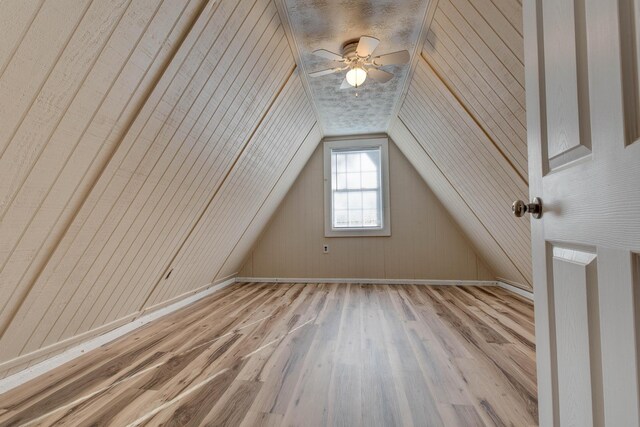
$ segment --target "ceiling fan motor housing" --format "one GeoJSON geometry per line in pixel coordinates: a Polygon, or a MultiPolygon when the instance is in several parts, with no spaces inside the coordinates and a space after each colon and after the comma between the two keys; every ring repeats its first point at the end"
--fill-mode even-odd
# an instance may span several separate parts
{"type": "Polygon", "coordinates": [[[358,58],[356,51],[359,42],[359,38],[354,40],[350,40],[344,43],[342,47],[342,53],[343,57],[350,60],[358,58]]]}

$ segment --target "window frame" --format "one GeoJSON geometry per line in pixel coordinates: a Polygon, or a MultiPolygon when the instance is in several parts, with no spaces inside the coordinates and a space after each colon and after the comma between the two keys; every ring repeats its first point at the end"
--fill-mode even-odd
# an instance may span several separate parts
{"type": "Polygon", "coordinates": [[[366,137],[368,138],[344,139],[331,139],[323,141],[324,179],[324,225],[325,237],[353,237],[376,236],[391,236],[391,228],[389,186],[389,168],[388,137],[366,137]],[[380,148],[381,158],[381,201],[382,227],[376,228],[334,228],[332,219],[333,209],[332,203],[333,203],[331,183],[331,150],[356,150],[380,148]]]}

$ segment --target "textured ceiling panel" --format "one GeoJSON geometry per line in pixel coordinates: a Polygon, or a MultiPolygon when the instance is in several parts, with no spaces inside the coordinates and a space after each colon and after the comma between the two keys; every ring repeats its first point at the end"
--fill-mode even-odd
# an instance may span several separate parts
{"type": "MultiPolygon", "coordinates": [[[[284,0],[295,40],[301,52],[301,61],[305,71],[310,72],[330,67],[331,63],[312,54],[314,50],[321,48],[340,53],[344,42],[366,35],[378,38],[381,42],[376,51],[378,55],[405,49],[412,53],[419,36],[428,4],[428,0],[284,0]]],[[[382,68],[396,76],[385,84],[378,83],[369,78],[359,90],[352,88],[341,90],[340,86],[346,72],[309,79],[314,100],[319,111],[322,127],[325,135],[343,135],[382,132],[386,130],[397,100],[402,90],[409,68],[409,64],[401,66],[389,66],[382,68]]]]}

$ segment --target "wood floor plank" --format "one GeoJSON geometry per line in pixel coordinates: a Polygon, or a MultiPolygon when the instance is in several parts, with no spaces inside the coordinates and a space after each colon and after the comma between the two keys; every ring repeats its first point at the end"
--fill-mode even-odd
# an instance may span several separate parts
{"type": "Polygon", "coordinates": [[[339,333],[337,338],[336,357],[331,376],[329,397],[328,418],[330,425],[349,426],[362,426],[362,415],[361,411],[363,396],[361,392],[362,386],[362,370],[361,363],[363,356],[363,350],[361,344],[360,336],[362,329],[363,301],[363,295],[357,284],[350,284],[346,286],[345,305],[339,333]]]}
{"type": "Polygon", "coordinates": [[[153,425],[304,426],[326,425],[347,426],[430,426],[537,425],[537,397],[532,303],[498,288],[442,287],[406,285],[238,283],[173,313],[0,396],[0,426],[25,425],[76,425],[149,426],[153,425]]]}
{"type": "Polygon", "coordinates": [[[409,312],[405,301],[400,307],[394,304],[391,296],[393,292],[386,292],[390,288],[394,291],[395,285],[388,286],[381,285],[382,289],[378,294],[380,299],[382,319],[382,329],[387,345],[388,353],[394,375],[396,386],[400,388],[398,394],[402,396],[406,406],[402,414],[410,414],[409,419],[405,419],[404,424],[422,425],[423,420],[430,420],[430,426],[444,426],[443,422],[438,410],[434,393],[427,383],[419,364],[405,328],[405,323],[401,318],[409,312]]]}
{"type": "Polygon", "coordinates": [[[365,296],[362,335],[361,339],[363,347],[363,362],[362,411],[364,425],[403,425],[403,415],[401,411],[401,403],[396,390],[394,378],[387,350],[388,343],[386,343],[382,331],[382,315],[377,296],[378,291],[375,286],[362,286],[365,296]]]}
{"type": "Polygon", "coordinates": [[[305,360],[305,366],[285,413],[284,420],[284,425],[303,425],[310,422],[319,425],[326,425],[328,421],[329,390],[332,366],[335,358],[336,340],[340,326],[344,308],[346,287],[335,284],[329,284],[326,303],[314,322],[318,329],[311,344],[310,352],[313,356],[305,360]]]}

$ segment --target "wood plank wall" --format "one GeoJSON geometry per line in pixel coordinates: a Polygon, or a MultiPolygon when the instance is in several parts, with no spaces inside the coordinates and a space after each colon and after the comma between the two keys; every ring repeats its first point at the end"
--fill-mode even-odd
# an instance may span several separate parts
{"type": "Polygon", "coordinates": [[[437,4],[422,53],[423,57],[472,116],[481,126],[498,150],[507,158],[519,175],[527,179],[527,159],[524,70],[524,44],[522,30],[522,6],[518,0],[437,0],[437,4]]]}
{"type": "Polygon", "coordinates": [[[243,152],[229,176],[205,213],[203,220],[199,221],[192,235],[178,254],[173,264],[177,270],[163,287],[158,287],[150,297],[147,305],[155,304],[200,286],[215,277],[259,209],[296,152],[315,128],[316,122],[312,107],[306,96],[300,78],[296,75],[287,84],[263,123],[258,128],[254,137],[255,141],[243,152]]]}
{"type": "Polygon", "coordinates": [[[85,0],[8,1],[0,3],[3,37],[0,46],[0,372],[5,375],[89,337],[127,322],[144,310],[160,304],[212,281],[262,206],[270,205],[271,192],[300,146],[317,136],[314,113],[303,89],[276,8],[272,0],[196,0],[177,2],[166,0],[122,0],[106,2],[85,0]]]}
{"type": "Polygon", "coordinates": [[[438,0],[432,3],[431,16],[427,38],[396,121],[388,131],[412,162],[435,191],[501,278],[531,289],[530,231],[528,218],[515,219],[509,209],[515,199],[528,200],[524,76],[521,4],[516,0],[438,0]],[[418,157],[411,155],[416,149],[416,141],[420,147],[418,157]],[[438,172],[426,169],[434,166],[438,172]]]}
{"type": "Polygon", "coordinates": [[[249,255],[239,275],[243,277],[294,278],[376,278],[399,279],[482,280],[495,280],[495,273],[489,269],[467,238],[398,148],[391,141],[389,147],[391,237],[350,237],[324,238],[323,164],[322,145],[317,148],[249,255]],[[330,249],[328,255],[322,252],[322,244],[328,244],[330,249]]]}

